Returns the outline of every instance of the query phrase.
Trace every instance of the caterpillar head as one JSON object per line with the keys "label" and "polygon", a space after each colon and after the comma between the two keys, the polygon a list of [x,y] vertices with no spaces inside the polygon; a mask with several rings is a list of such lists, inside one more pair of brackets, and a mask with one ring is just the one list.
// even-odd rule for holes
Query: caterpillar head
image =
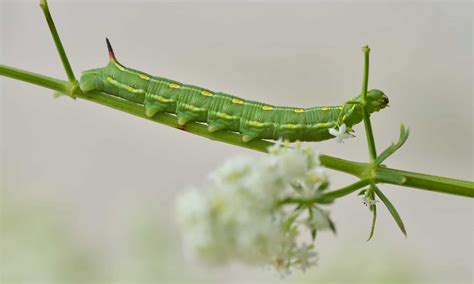
{"label": "caterpillar head", "polygon": [[368,110],[370,113],[379,111],[379,110],[383,109],[388,106],[389,100],[387,96],[380,90],[376,89],[372,89],[367,93],[367,97],[366,100],[367,100]]}

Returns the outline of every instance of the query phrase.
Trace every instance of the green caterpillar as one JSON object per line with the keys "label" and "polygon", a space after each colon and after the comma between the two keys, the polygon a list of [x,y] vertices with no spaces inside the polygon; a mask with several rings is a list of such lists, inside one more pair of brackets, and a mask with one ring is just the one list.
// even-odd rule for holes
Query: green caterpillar
{"label": "green caterpillar", "polygon": [[[108,39],[106,39],[110,60],[106,67],[84,71],[80,79],[80,88],[84,91],[98,90],[144,106],[146,114],[149,118],[159,112],[164,112],[176,114],[179,126],[183,126],[188,122],[192,121],[207,123],[209,132],[224,130],[242,133],[244,143],[256,139],[282,139],[290,141],[320,141],[334,138],[328,130],[345,124],[350,132],[352,126],[362,121],[363,117],[360,95],[339,106],[304,108],[274,106],[254,101],[246,100],[220,92],[214,92],[200,87],[189,85],[163,78],[155,77],[139,71],[125,67],[117,61]],[[389,101],[387,96],[382,91],[374,89],[368,92],[366,101],[370,113],[378,111],[386,107]]]}

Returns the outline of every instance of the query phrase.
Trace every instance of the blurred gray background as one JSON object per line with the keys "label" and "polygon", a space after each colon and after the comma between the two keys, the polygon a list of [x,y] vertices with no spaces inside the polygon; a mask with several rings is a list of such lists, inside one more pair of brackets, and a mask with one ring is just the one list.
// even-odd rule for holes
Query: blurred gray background
{"label": "blurred gray background", "polygon": [[[49,1],[51,11],[76,75],[82,70],[104,66],[108,60],[104,38],[110,38],[120,61],[125,65],[157,75],[277,105],[309,106],[339,104],[360,92],[362,72],[362,45],[369,44],[372,49],[369,87],[383,89],[390,98],[390,108],[372,116],[379,151],[398,138],[399,124],[403,121],[412,131],[406,146],[386,162],[390,167],[473,180],[472,3],[449,1],[335,2],[287,3],[116,1]],[[251,151],[211,141],[84,101],[65,98],[53,99],[52,91],[10,79],[0,78],[1,129],[2,251],[3,283],[193,283],[269,283],[282,281],[258,268],[235,265],[230,267],[210,268],[184,260],[174,219],[174,199],[190,185],[202,183],[207,173],[234,155],[261,155]],[[338,227],[338,235],[321,234],[318,243],[320,266],[305,275],[290,277],[288,283],[304,283],[318,280],[323,283],[471,283],[473,276],[473,203],[470,199],[387,185],[381,187],[397,207],[408,229],[408,239],[403,237],[385,208],[381,206],[374,240],[366,242],[371,215],[356,195],[338,200],[330,209]],[[66,78],[45,21],[37,1],[2,1],[0,7],[1,63],[60,78]],[[362,125],[355,128],[358,137],[342,144],[331,141],[310,144],[322,153],[359,161],[368,160]],[[351,177],[331,172],[333,188],[352,182]]]}

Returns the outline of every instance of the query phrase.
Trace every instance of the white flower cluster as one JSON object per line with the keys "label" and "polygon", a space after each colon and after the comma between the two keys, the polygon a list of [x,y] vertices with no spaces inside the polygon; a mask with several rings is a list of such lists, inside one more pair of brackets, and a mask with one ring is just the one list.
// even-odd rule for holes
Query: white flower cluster
{"label": "white flower cluster", "polygon": [[[308,230],[314,238],[317,230],[334,229],[326,211],[307,201],[318,197],[327,186],[328,180],[323,168],[320,164],[318,155],[310,149],[304,149],[298,145],[293,149],[280,142],[268,149],[270,154],[259,158],[246,158],[240,157],[229,160],[221,167],[211,173],[207,184],[200,188],[195,188],[184,194],[178,200],[177,208],[186,251],[209,262],[219,264],[236,261],[252,264],[268,265],[283,276],[295,269],[305,270],[316,264],[317,257],[313,244],[307,244],[298,239],[303,227]],[[285,203],[285,200],[300,200],[302,203]]]}

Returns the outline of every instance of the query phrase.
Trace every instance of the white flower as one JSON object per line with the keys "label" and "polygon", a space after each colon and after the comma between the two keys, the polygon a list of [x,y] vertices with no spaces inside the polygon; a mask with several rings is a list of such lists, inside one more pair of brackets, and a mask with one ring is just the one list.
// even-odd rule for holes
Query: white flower
{"label": "white flower", "polygon": [[329,213],[322,209],[316,207],[312,207],[314,208],[311,208],[311,214],[302,222],[310,231],[314,230],[319,231],[329,229],[331,228],[331,222],[328,216]]}
{"label": "white flower", "polygon": [[295,180],[301,178],[305,176],[308,170],[308,157],[304,152],[299,149],[284,149],[287,151],[281,151],[277,157],[273,160],[275,163],[275,169],[280,177],[285,180]]}
{"label": "white flower", "polygon": [[273,155],[278,154],[278,153],[282,148],[284,146],[288,144],[288,142],[286,141],[282,141],[284,140],[280,137],[279,139],[275,141],[275,142],[272,146],[268,147],[268,152]]}
{"label": "white flower", "polygon": [[297,263],[298,264],[300,269],[304,272],[310,267],[316,265],[318,259],[317,254],[313,249],[313,245],[306,245],[304,242],[302,245],[295,250],[295,263]]}
{"label": "white flower", "polygon": [[242,178],[249,174],[248,173],[252,171],[254,160],[250,157],[241,156],[243,157],[237,157],[233,159],[229,160],[222,166],[215,171],[211,173],[209,177],[213,182],[218,183],[231,184],[233,183],[238,184]]}
{"label": "white flower", "polygon": [[372,206],[379,202],[378,200],[372,199],[370,198],[366,195],[364,195],[363,199],[362,197],[363,203],[367,206]]}
{"label": "white flower", "polygon": [[334,129],[336,128],[331,128],[328,130],[331,135],[336,137],[336,138],[339,143],[343,143],[343,140],[346,139],[354,137],[354,136],[349,133],[346,133],[346,126],[347,125],[344,124],[340,125],[338,130]]}
{"label": "white flower", "polygon": [[[310,149],[303,149],[299,145],[292,149],[286,144],[281,146],[281,141],[268,149],[271,154],[257,158],[235,158],[228,161],[221,167],[210,174],[208,183],[200,189],[183,194],[178,200],[177,212],[182,231],[185,247],[193,257],[199,257],[212,263],[222,264],[233,261],[239,261],[250,264],[269,265],[282,276],[286,276],[295,268],[304,270],[315,264],[315,254],[313,247],[305,244],[299,245],[299,226],[305,226],[298,218],[302,210],[292,210],[280,204],[281,200],[287,197],[300,198],[302,193],[295,190],[295,184],[299,184],[308,196],[315,196],[327,181],[327,177],[319,161],[319,156]],[[327,216],[315,211],[314,218],[312,228],[325,229]]]}

